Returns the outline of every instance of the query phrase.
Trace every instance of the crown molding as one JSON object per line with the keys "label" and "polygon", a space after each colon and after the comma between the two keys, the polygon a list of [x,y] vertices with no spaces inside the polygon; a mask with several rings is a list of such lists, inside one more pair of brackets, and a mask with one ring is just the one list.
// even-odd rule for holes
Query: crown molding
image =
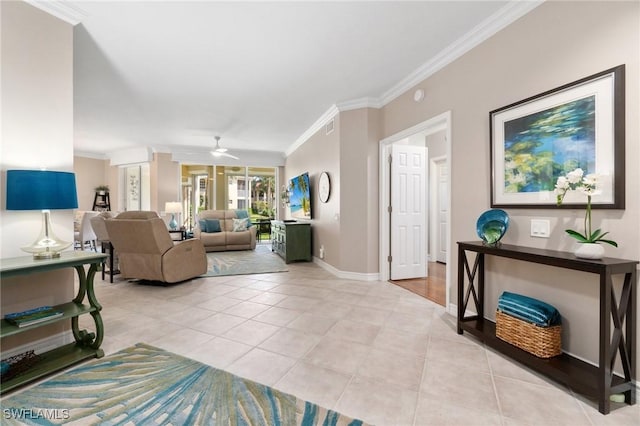
{"label": "crown molding", "polygon": [[337,109],[341,112],[346,111],[364,108],[374,108],[378,109],[383,107],[384,105],[379,98],[366,97],[336,104]]}
{"label": "crown molding", "polygon": [[102,160],[107,160],[109,159],[106,154],[93,152],[76,150],[74,148],[74,154],[73,152],[74,157],[79,157],[95,159]]}
{"label": "crown molding", "polygon": [[67,1],[55,0],[23,0],[27,3],[62,20],[74,26],[80,23],[85,18],[89,16],[88,13]]}
{"label": "crown molding", "polygon": [[319,130],[324,126],[340,111],[336,105],[334,104],[326,111],[300,136],[296,140],[285,152],[285,157],[287,157],[305,143],[309,139]]}
{"label": "crown molding", "polygon": [[333,105],[311,126],[284,152],[285,156],[288,156],[301,146],[318,131],[331,121],[338,113],[346,111],[364,108],[373,108],[380,109],[383,105],[378,98],[364,97],[356,100],[348,101]]}
{"label": "crown molding", "polygon": [[325,125],[339,112],[362,108],[382,108],[399,96],[408,91],[441,69],[507,26],[545,2],[547,0],[512,0],[460,38],[437,54],[434,58],[424,64],[388,90],[380,98],[368,97],[343,102],[333,105],[285,151],[285,156],[288,156],[305,143],[308,139]]}
{"label": "crown molding", "polygon": [[380,101],[385,105],[415,86],[487,39],[543,3],[546,0],[534,0],[530,1],[512,1],[507,4],[446,48],[383,94]]}

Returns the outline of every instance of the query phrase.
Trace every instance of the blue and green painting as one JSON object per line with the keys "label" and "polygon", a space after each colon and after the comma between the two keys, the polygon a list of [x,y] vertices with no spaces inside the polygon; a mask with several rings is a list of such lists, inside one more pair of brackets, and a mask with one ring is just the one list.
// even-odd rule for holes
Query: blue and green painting
{"label": "blue and green painting", "polygon": [[515,193],[552,191],[559,176],[579,167],[587,173],[595,171],[595,96],[592,95],[581,99],[573,101],[509,121],[504,122],[505,193]]}

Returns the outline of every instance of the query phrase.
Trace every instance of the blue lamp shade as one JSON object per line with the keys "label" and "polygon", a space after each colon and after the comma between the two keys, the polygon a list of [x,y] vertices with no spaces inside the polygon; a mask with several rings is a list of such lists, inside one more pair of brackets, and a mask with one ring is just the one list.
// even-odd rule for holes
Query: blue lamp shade
{"label": "blue lamp shade", "polygon": [[6,210],[41,210],[64,209],[74,209],[78,207],[76,184],[74,173],[69,172],[30,170],[8,170],[6,178],[7,185],[6,190]]}

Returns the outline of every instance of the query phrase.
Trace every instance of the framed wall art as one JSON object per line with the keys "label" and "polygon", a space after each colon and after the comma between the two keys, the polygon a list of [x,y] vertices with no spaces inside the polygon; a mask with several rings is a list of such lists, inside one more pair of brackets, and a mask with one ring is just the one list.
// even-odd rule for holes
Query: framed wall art
{"label": "framed wall art", "polygon": [[126,197],[126,211],[141,210],[141,166],[131,166],[126,168],[125,173]]}
{"label": "framed wall art", "polygon": [[[624,65],[615,67],[490,112],[490,123],[491,207],[506,208],[557,208],[554,189],[557,178],[579,167],[587,174],[596,173],[599,177],[599,194],[592,197],[592,208],[624,209],[624,169],[625,123]],[[569,208],[584,207],[586,198],[581,194],[568,194],[561,207]]]}

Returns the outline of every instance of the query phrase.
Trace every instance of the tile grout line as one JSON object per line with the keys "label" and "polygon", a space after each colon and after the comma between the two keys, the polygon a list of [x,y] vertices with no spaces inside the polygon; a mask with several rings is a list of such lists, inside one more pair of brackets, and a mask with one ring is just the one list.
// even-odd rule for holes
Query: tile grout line
{"label": "tile grout line", "polygon": [[484,355],[489,369],[489,375],[491,379],[494,395],[498,408],[498,412],[500,417],[500,421],[501,425],[505,426],[505,418],[503,412],[502,405],[498,393],[493,370],[488,354],[486,345],[484,343],[482,346]]}
{"label": "tile grout line", "polygon": [[423,368],[419,384],[417,393],[413,419],[412,425],[417,426],[416,424],[419,404],[421,399],[422,391],[422,385],[426,375],[426,371],[428,367],[428,352],[431,345],[431,341],[432,337],[430,332],[428,336],[427,346],[425,351]]}

